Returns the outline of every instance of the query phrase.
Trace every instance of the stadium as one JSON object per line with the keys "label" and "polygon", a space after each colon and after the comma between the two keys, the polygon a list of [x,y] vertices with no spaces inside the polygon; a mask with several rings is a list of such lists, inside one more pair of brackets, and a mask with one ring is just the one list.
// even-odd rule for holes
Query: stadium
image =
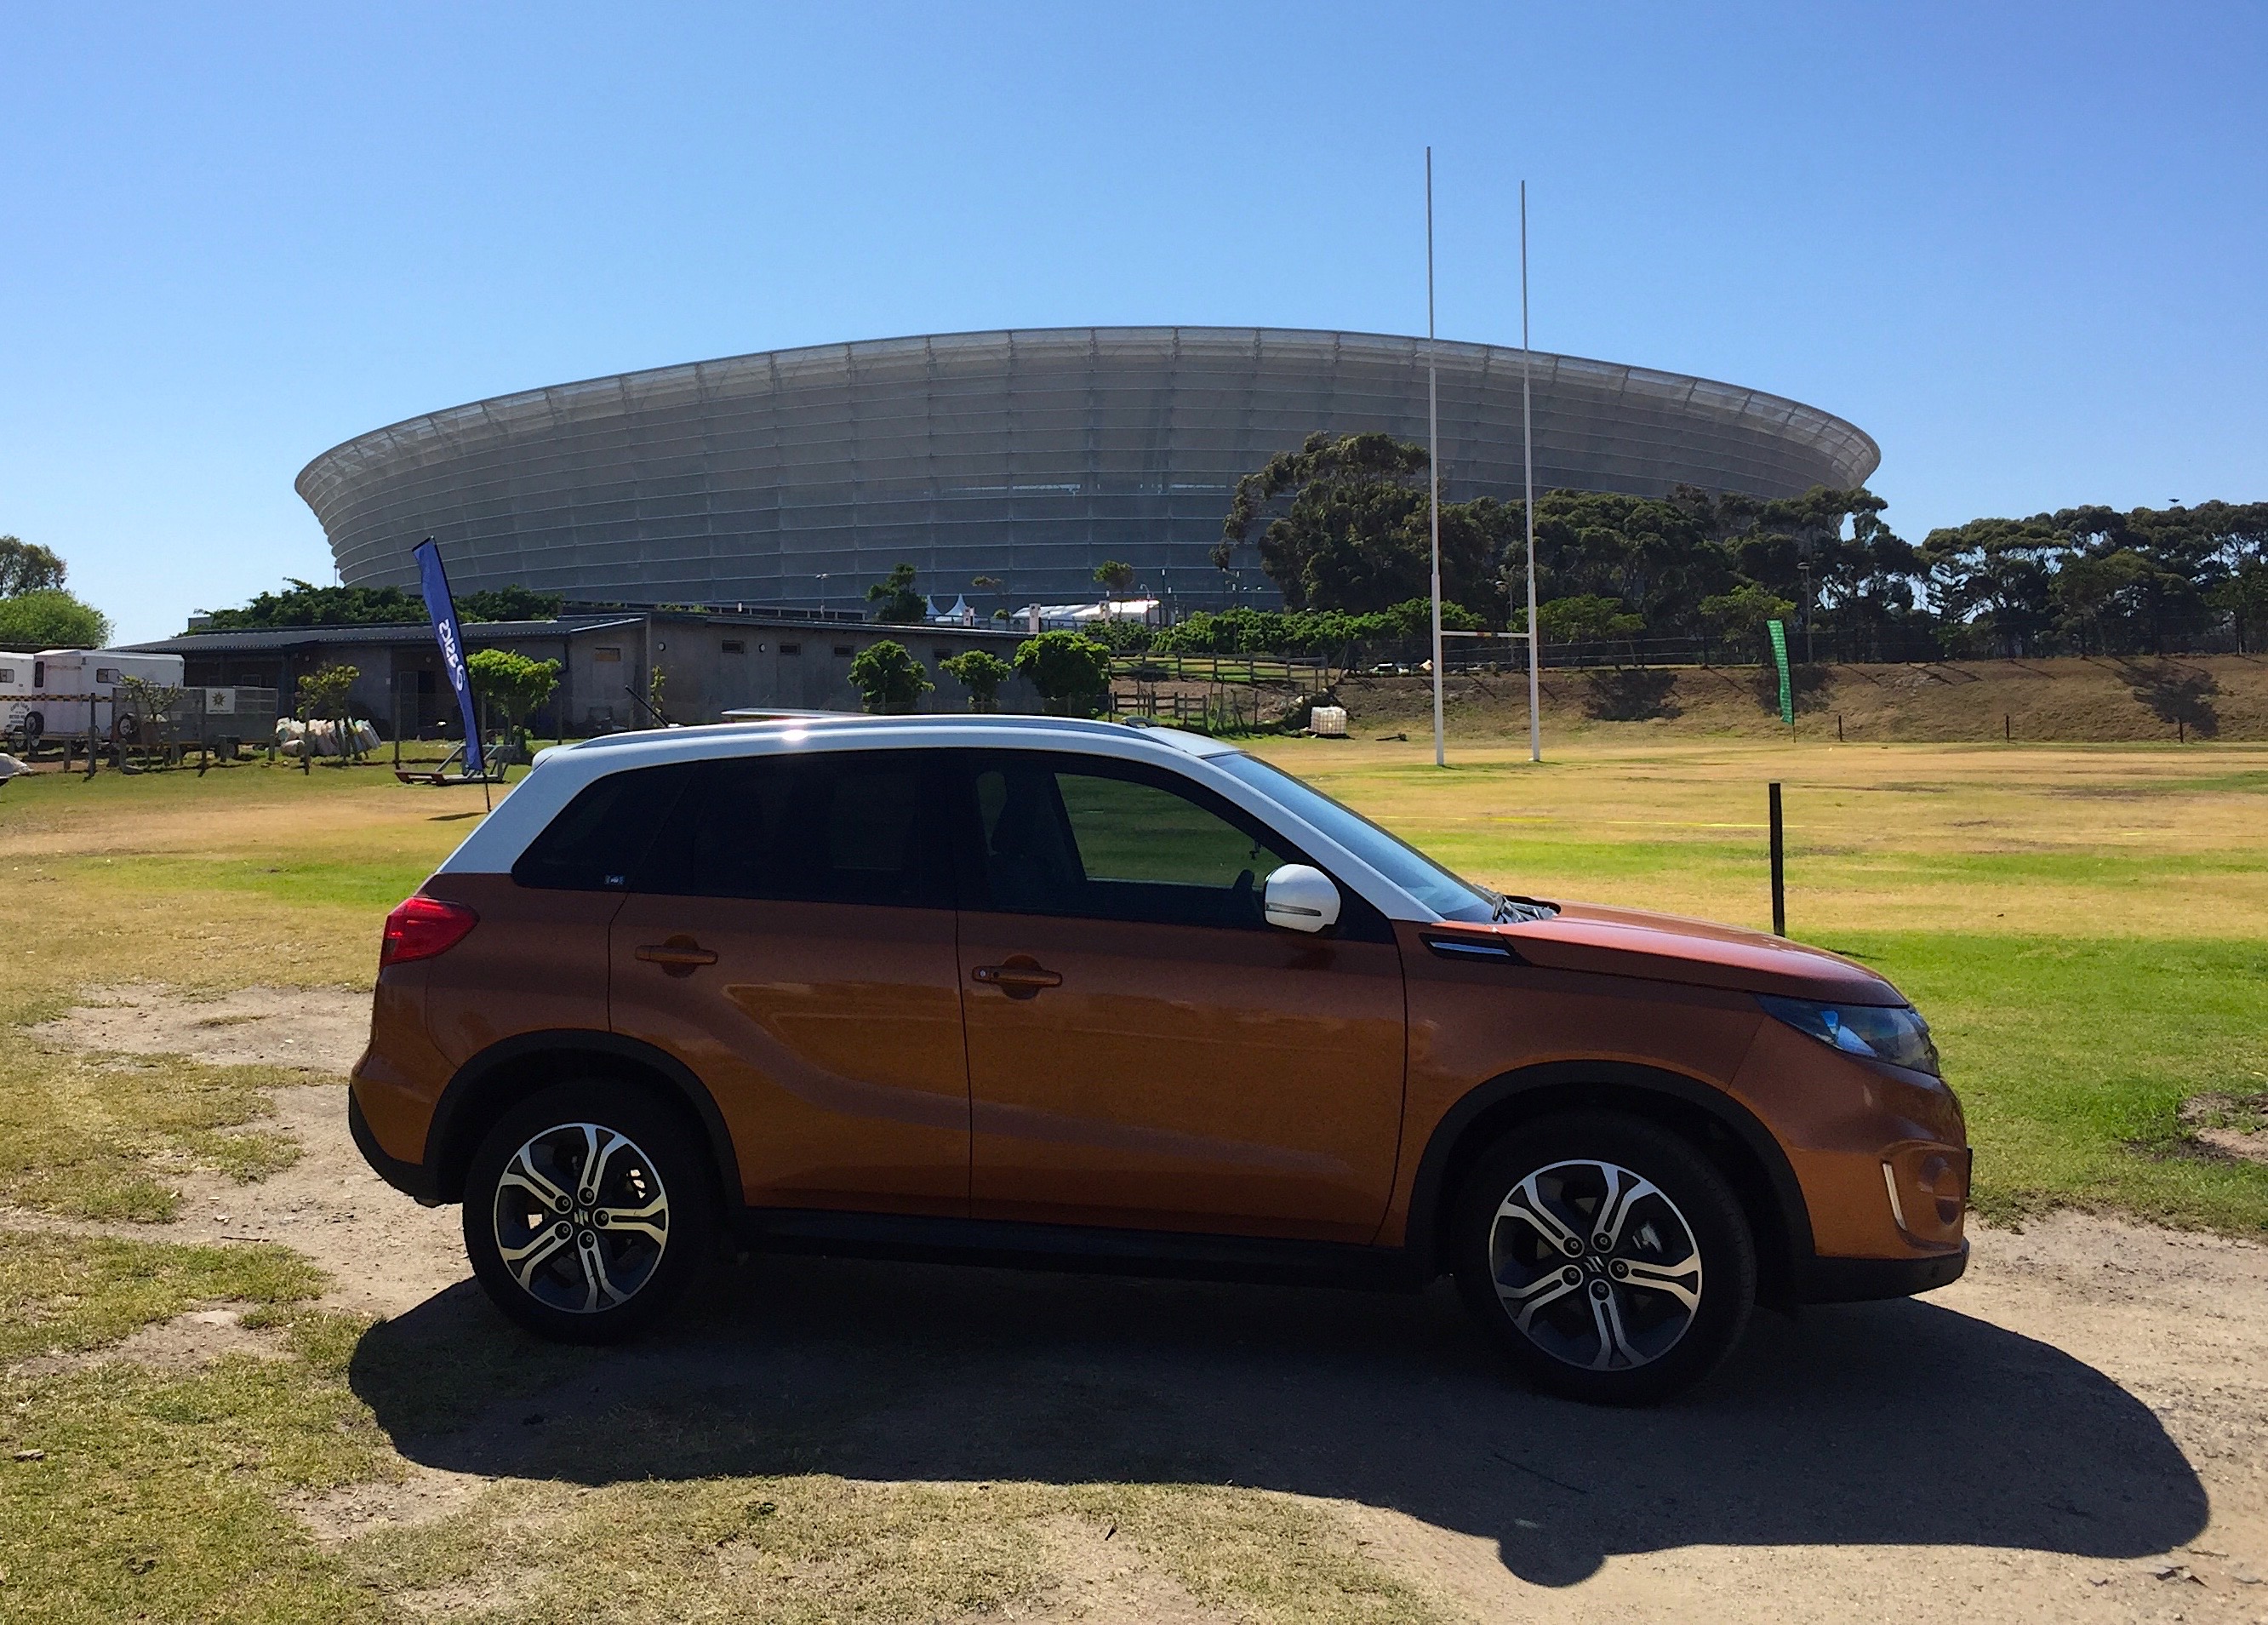
{"label": "stadium", "polygon": [[[1225,573],[1209,560],[1237,480],[1314,432],[1378,431],[1426,440],[1428,341],[1405,336],[1264,329],[1094,328],[946,335],[807,347],[652,369],[509,395],[423,415],[357,437],[317,456],[297,478],[349,586],[416,586],[412,547],[436,536],[460,591],[521,585],[576,602],[851,609],[901,560],[939,604],[964,595],[977,610],[1094,598],[1097,565],[1120,560],[1172,611],[1278,600],[1256,565]],[[1757,390],[1642,368],[1536,351],[1532,359],[1536,487],[1660,496],[1679,484],[1769,498],[1864,484],[1881,462],[1873,439],[1832,414]],[[1521,351],[1445,341],[1435,346],[1445,501],[1522,491]]]}

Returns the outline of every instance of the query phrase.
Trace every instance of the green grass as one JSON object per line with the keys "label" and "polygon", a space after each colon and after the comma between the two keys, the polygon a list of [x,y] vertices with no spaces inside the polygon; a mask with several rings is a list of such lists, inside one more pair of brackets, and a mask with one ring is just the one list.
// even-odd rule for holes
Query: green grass
{"label": "green grass", "polygon": [[2062,1204],[2114,1208],[2163,1222],[2268,1234],[2268,1166],[2198,1156],[2185,1142],[2178,1114],[2183,1100],[2201,1094],[2253,1095],[2268,1086],[2268,942],[2143,939],[2087,941],[1911,933],[1894,935],[1837,934],[1828,944],[1885,972],[1930,1016],[1950,1079],[1963,1099],[1977,1152],[1976,1200],[1986,1216],[2007,1220]]}
{"label": "green grass", "polygon": [[[297,1307],[320,1289],[315,1271],[282,1247],[205,1248],[0,1232],[0,1619],[55,1625],[124,1619],[345,1620],[371,1618],[371,1600],[313,1547],[284,1507],[284,1497],[391,1471],[383,1439],[343,1384],[340,1328]],[[25,1354],[74,1353],[110,1344],[137,1327],[212,1299],[259,1305],[298,1351],[284,1360],[231,1355],[189,1375],[167,1374],[122,1361],[86,1362],[31,1376],[15,1363]]]}
{"label": "green grass", "polygon": [[296,1141],[254,1126],[272,1111],[270,1090],[287,1076],[269,1067],[205,1066],[188,1060],[77,1054],[46,1051],[18,1034],[11,1035],[0,1057],[0,1199],[47,1211],[92,1219],[161,1222],[173,1216],[179,1202],[173,1178],[192,1167],[250,1182],[290,1165],[300,1154]]}

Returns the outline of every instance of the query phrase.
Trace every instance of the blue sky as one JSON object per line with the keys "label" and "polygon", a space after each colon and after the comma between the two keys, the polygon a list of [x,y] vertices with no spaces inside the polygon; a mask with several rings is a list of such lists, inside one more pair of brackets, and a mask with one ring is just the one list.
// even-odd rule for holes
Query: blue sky
{"label": "blue sky", "polygon": [[1516,183],[1528,179],[1536,346],[1714,376],[1793,395],[1852,418],[1882,443],[1889,521],[1910,537],[1980,513],[2268,494],[2268,5],[1197,5],[119,7],[12,1],[0,14],[0,528],[55,547],[125,639],[167,634],[191,609],[236,602],[288,575],[333,580],[321,532],[291,488],[299,467],[335,441],[413,413],[517,388],[784,344],[1014,325],[1183,322],[1423,331],[1422,148],[1436,147],[1440,331],[1448,338],[1517,342]]}

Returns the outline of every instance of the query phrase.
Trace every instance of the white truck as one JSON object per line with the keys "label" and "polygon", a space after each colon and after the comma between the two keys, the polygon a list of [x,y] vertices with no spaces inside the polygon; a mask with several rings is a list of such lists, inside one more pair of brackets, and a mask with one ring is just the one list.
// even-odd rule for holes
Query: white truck
{"label": "white truck", "polygon": [[119,691],[128,677],[176,688],[184,681],[184,661],[180,655],[144,654],[120,650],[63,648],[25,654],[0,654],[0,668],[13,672],[13,680],[0,685],[0,728],[11,736],[85,737],[91,726],[99,737],[111,738],[120,719]]}

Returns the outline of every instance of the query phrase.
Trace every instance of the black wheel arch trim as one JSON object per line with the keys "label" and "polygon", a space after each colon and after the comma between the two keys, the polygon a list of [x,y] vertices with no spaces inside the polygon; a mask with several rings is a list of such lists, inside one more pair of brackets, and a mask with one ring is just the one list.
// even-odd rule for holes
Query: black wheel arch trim
{"label": "black wheel arch trim", "polygon": [[1786,1155],[1768,1129],[1745,1106],[1717,1087],[1675,1071],[1627,1062],[1572,1061],[1544,1063],[1503,1075],[1470,1090],[1441,1117],[1421,1154],[1412,1189],[1404,1243],[1418,1269],[1430,1277],[1447,1267],[1437,1245],[1443,1209],[1455,1194],[1447,1187],[1448,1174],[1468,1130],[1486,1113],[1521,1097],[1547,1091],[1599,1087],[1661,1097],[1697,1109],[1733,1134],[1763,1169],[1781,1222],[1792,1291],[1802,1296],[1815,1258],[1807,1202]]}
{"label": "black wheel arch trim", "polygon": [[599,1057],[663,1078],[700,1122],[727,1205],[741,1201],[742,1186],[732,1136],[711,1091],[689,1067],[652,1045],[612,1032],[581,1029],[557,1029],[517,1034],[490,1045],[460,1066],[435,1104],[427,1135],[423,1179],[437,1201],[462,1200],[464,1171],[475,1148],[460,1142],[460,1121],[482,1098],[490,1080],[513,1065],[549,1055]]}

